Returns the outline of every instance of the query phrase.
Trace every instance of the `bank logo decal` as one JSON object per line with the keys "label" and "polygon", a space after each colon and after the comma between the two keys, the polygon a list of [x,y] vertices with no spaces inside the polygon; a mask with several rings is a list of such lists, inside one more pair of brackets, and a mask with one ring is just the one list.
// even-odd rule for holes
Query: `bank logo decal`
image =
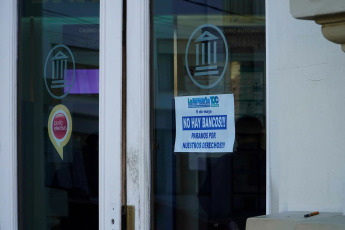
{"label": "bank logo decal", "polygon": [[227,42],[223,33],[217,26],[210,24],[204,24],[195,29],[190,37],[186,47],[185,57],[185,61],[186,69],[188,75],[194,84],[201,88],[205,89],[209,89],[217,85],[222,79],[226,71],[228,63],[228,49]]}
{"label": "bank logo decal", "polygon": [[[53,47],[49,53],[46,59],[44,69],[44,79],[46,88],[49,93],[53,98],[57,99],[61,99],[67,96],[73,86],[75,78],[75,62],[74,57],[71,51],[67,46],[61,44]],[[70,76],[67,75],[67,72],[68,72],[72,75]],[[71,71],[66,71],[68,70],[73,70]]]}
{"label": "bank logo decal", "polygon": [[[217,40],[220,39],[207,31],[206,31],[195,40],[196,60],[196,64],[195,75],[193,76],[199,76],[216,75],[219,73],[217,63]],[[201,48],[201,58],[200,57],[199,53]],[[207,54],[205,50],[205,49],[207,46]],[[207,64],[206,61],[206,56],[207,58]],[[201,63],[200,60],[201,59]]]}

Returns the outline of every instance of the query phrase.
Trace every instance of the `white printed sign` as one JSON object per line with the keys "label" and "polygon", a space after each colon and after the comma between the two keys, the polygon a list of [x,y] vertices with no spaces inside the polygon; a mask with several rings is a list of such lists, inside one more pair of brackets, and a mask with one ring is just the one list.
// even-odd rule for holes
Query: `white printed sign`
{"label": "white printed sign", "polygon": [[234,105],[234,99],[233,94],[222,94],[220,95],[208,95],[190,96],[176,97],[175,100],[176,122],[176,131],[175,152],[232,152],[235,138]]}

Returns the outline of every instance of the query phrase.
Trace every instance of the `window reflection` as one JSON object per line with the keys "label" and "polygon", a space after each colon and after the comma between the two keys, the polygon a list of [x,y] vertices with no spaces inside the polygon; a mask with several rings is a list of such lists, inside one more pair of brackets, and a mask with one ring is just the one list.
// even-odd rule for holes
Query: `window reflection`
{"label": "window reflection", "polygon": [[[174,0],[162,2],[154,0],[153,31],[154,36],[153,47],[154,56],[153,63],[154,98],[153,119],[154,129],[153,138],[155,142],[153,171],[154,179],[153,185],[154,191],[153,223],[155,229],[219,229],[244,230],[246,219],[250,217],[265,214],[266,206],[266,192],[265,179],[266,166],[265,127],[266,121],[265,106],[265,22],[264,1],[237,1]],[[236,142],[233,153],[174,153],[175,131],[175,115],[174,96],[225,94],[233,93],[235,100],[236,134]],[[227,42],[229,54],[228,66],[222,80],[211,89],[204,89],[197,86],[188,76],[188,72],[195,73],[196,69],[193,65],[186,67],[185,58],[186,47],[190,36],[196,28],[204,24],[213,24],[222,30]]]}
{"label": "window reflection", "polygon": [[[18,120],[19,138],[18,145],[19,157],[18,161],[19,187],[19,229],[49,229],[53,230],[64,229],[98,229],[98,163],[99,89],[98,85],[99,77],[99,1],[57,1],[23,0],[20,2],[19,39],[18,86],[18,106],[19,116]],[[63,157],[59,155],[48,134],[49,127],[48,120],[52,109],[60,104],[65,106],[70,113],[73,126],[70,139],[63,148]],[[64,45],[67,49],[53,55],[52,58],[66,65],[62,67],[49,62],[52,75],[45,76],[45,64],[49,52],[58,45]],[[55,80],[54,84],[44,84],[46,76],[50,81]],[[72,89],[64,86],[70,84],[74,83]],[[74,62],[72,63],[70,53],[74,55]],[[75,80],[70,79],[75,72]],[[62,96],[53,97],[54,93]]]}

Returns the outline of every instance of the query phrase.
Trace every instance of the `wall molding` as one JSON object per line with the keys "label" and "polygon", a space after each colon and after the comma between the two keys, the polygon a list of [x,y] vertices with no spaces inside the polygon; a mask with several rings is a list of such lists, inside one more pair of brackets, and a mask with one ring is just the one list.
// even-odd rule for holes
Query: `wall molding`
{"label": "wall molding", "polygon": [[322,26],[322,33],[325,38],[334,43],[342,45],[342,49],[345,53],[345,12],[343,13],[320,16],[315,17],[315,22],[320,25]]}
{"label": "wall molding", "polygon": [[296,19],[311,20],[322,26],[322,33],[325,38],[330,41],[334,43],[342,45],[342,49],[345,53],[345,6],[343,1],[335,0],[318,1],[308,0],[290,0],[290,12]]}

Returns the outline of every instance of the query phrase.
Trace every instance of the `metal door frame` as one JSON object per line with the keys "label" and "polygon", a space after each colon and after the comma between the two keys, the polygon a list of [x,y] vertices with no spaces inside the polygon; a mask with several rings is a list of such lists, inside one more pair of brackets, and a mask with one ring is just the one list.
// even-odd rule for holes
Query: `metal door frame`
{"label": "metal door frame", "polygon": [[100,94],[99,141],[99,229],[121,230],[121,179],[122,134],[122,18],[123,12],[122,0],[100,0],[100,80],[99,84],[100,88]]}
{"label": "metal door frame", "polygon": [[135,207],[135,229],[150,229],[150,221],[151,211],[150,207],[151,201],[151,160],[150,137],[150,0],[127,0],[126,22],[126,48],[127,64],[126,75],[127,79],[126,120],[126,150],[127,160],[126,167],[127,174],[126,178],[127,190],[127,205],[131,205]]}
{"label": "metal door frame", "polygon": [[3,36],[0,45],[0,106],[0,157],[1,155],[0,168],[0,229],[17,229],[18,218],[17,203],[17,119],[17,14],[17,2],[12,0],[6,0],[1,2],[0,13],[0,19],[2,23]]}

